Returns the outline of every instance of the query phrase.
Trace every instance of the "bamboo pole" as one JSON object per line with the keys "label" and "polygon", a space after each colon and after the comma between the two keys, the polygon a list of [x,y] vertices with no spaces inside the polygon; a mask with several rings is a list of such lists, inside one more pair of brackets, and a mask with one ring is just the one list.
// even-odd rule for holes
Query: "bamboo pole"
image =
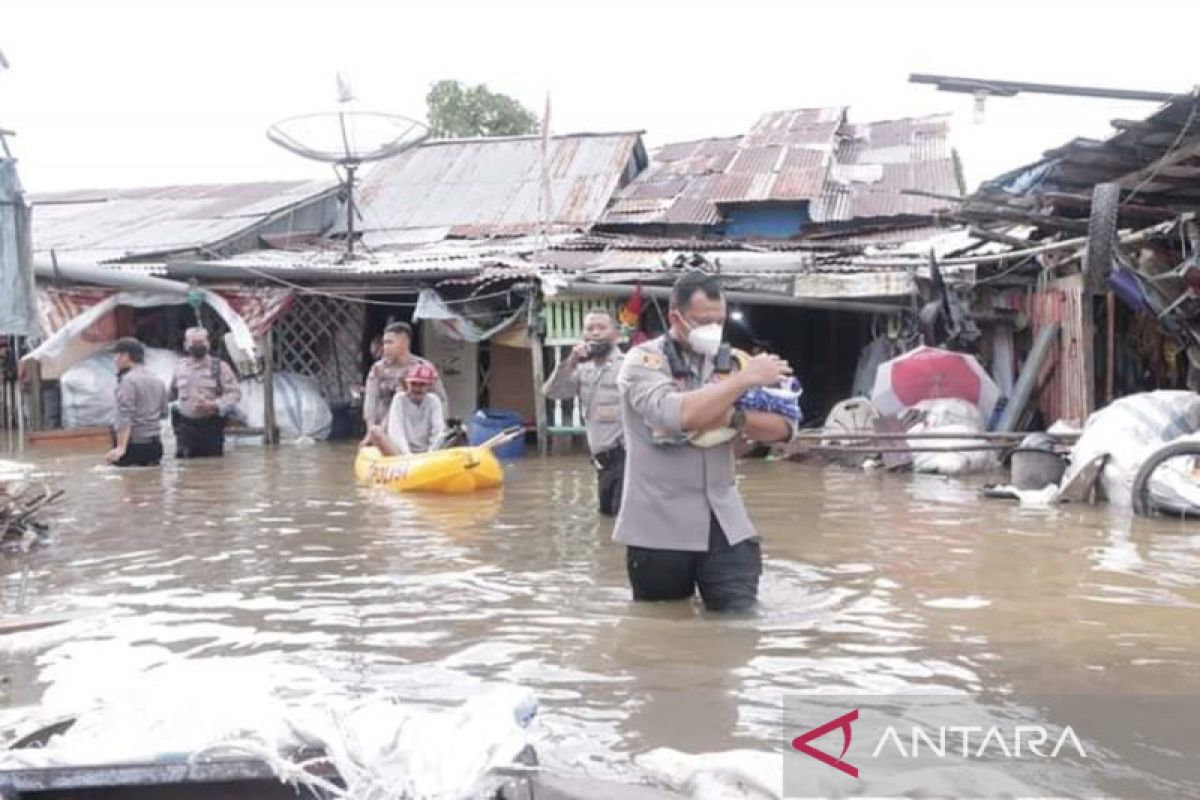
{"label": "bamboo pole", "polygon": [[261,344],[264,367],[263,372],[264,389],[263,396],[264,427],[263,438],[264,443],[268,445],[276,445],[280,441],[276,424],[273,377],[274,373],[273,332],[269,327],[263,337]]}

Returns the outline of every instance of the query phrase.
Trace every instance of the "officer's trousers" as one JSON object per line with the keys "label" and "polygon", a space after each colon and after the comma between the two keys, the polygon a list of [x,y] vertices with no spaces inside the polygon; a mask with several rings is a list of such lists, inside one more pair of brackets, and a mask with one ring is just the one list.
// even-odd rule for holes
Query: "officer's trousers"
{"label": "officer's trousers", "polygon": [[128,444],[125,454],[113,464],[118,467],[137,466],[156,466],[161,462],[163,451],[161,440],[157,438],[151,440],[139,442],[132,441]]}
{"label": "officer's trousers", "polygon": [[597,470],[597,488],[599,512],[606,516],[615,516],[619,510],[622,496],[626,453],[623,446],[618,446],[594,455],[593,460]]}
{"label": "officer's trousers", "polygon": [[174,410],[172,414],[172,423],[176,441],[176,458],[214,457],[223,455],[225,419],[218,415],[202,418],[190,418]]}
{"label": "officer's trousers", "polygon": [[757,538],[744,540],[731,546],[714,514],[710,520],[709,547],[706,552],[667,550],[631,546],[627,548],[627,569],[635,601],[683,600],[692,597],[698,587],[706,609],[718,612],[749,612],[756,603],[759,578],[762,567],[760,542]]}

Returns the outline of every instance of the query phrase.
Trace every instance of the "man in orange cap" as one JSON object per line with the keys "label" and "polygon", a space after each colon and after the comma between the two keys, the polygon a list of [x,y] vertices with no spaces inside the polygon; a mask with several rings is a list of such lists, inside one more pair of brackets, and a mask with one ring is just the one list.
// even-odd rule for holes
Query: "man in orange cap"
{"label": "man in orange cap", "polygon": [[427,452],[438,447],[445,431],[444,412],[441,400],[433,390],[439,379],[436,367],[426,362],[417,364],[410,369],[404,379],[404,391],[393,396],[386,420],[386,426],[371,426],[366,441],[374,445],[385,455],[407,455]]}

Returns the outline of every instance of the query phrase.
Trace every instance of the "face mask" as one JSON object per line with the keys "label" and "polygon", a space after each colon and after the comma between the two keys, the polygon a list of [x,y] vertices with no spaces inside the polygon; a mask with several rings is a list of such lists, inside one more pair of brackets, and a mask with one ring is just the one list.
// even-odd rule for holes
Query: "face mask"
{"label": "face mask", "polygon": [[118,377],[123,376],[130,371],[131,367],[129,365],[124,367],[119,367],[117,370]]}
{"label": "face mask", "polygon": [[688,346],[696,353],[707,357],[715,356],[721,345],[723,334],[723,325],[718,322],[691,327],[689,323]]}
{"label": "face mask", "polygon": [[208,354],[209,350],[207,346],[203,345],[191,345],[188,349],[189,355],[197,359],[202,359]]}
{"label": "face mask", "polygon": [[606,356],[611,352],[613,345],[611,341],[603,340],[596,340],[588,342],[588,354],[590,358],[602,358]]}

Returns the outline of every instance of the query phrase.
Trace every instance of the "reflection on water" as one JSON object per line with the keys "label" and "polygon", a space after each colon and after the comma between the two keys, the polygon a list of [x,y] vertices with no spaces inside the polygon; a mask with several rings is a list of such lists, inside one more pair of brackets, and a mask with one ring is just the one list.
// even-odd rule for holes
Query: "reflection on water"
{"label": "reflection on water", "polygon": [[[1198,685],[1200,658],[1194,635],[1200,591],[1200,536],[1183,522],[1135,521],[1091,507],[1027,510],[1001,501],[981,501],[974,485],[934,477],[882,475],[793,464],[745,463],[741,485],[766,543],[761,612],[751,619],[711,618],[692,604],[634,605],[629,600],[622,552],[610,542],[611,523],[595,515],[593,473],[584,458],[530,459],[510,466],[504,489],[463,497],[401,496],[354,486],[349,447],[238,448],[223,461],[167,463],[161,469],[109,470],[84,457],[45,458],[41,463],[69,486],[53,545],[35,556],[28,601],[32,612],[87,609],[91,615],[69,626],[69,642],[50,633],[0,652],[15,704],[37,702],[47,677],[78,669],[101,679],[121,661],[281,653],[347,684],[391,689],[416,702],[452,701],[482,681],[509,680],[530,687],[543,702],[539,749],[546,762],[603,775],[629,773],[627,755],[662,745],[692,751],[778,747],[781,697],[787,692],[1123,692],[1133,685],[1183,693]],[[18,570],[9,562],[0,585],[6,603],[15,596]]]}

